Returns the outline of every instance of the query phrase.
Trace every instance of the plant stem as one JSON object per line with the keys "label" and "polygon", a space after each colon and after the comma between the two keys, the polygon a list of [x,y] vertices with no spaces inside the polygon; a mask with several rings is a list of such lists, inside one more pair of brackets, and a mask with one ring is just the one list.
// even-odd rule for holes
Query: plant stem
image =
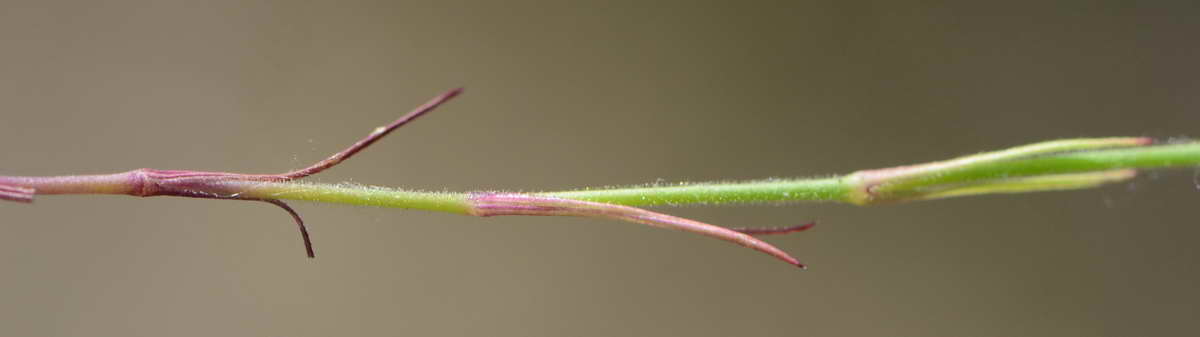
{"label": "plant stem", "polygon": [[[784,179],[742,182],[692,183],[669,186],[652,186],[606,189],[589,189],[534,193],[529,195],[634,206],[680,205],[802,201],[826,201],[865,204],[854,199],[853,194],[864,187],[856,177],[867,170],[837,177],[810,179]],[[1032,184],[1076,181],[1062,174],[1093,172],[1111,172],[1115,169],[1163,168],[1200,165],[1200,143],[1179,144],[1063,153],[1010,161],[1000,161],[958,170],[945,170],[932,172],[903,186],[907,193],[932,187],[1006,178],[1005,184]],[[464,214],[470,214],[469,193],[427,192],[386,188],[298,182],[232,182],[227,189],[255,197],[425,210]],[[1130,175],[1106,176],[1085,179],[1085,181],[1107,177],[1102,182],[1120,181]],[[1045,182],[1012,179],[1035,176]],[[1067,185],[1065,189],[1094,186]],[[1015,191],[1031,191],[1030,186]]]}
{"label": "plant stem", "polygon": [[1087,188],[1132,179],[1138,169],[1179,167],[1200,165],[1200,143],[1152,145],[1150,139],[1129,137],[1055,140],[923,164],[859,171],[841,176],[806,179],[780,179],[740,182],[692,183],[673,185],[531,193],[474,192],[470,193],[428,192],[387,188],[301,182],[296,180],[324,171],[353,156],[397,128],[425,114],[462,92],[461,88],[444,93],[325,160],[308,167],[281,174],[248,174],[217,172],[141,169],[116,174],[45,177],[0,176],[0,200],[31,202],[35,194],[120,194],[138,196],[167,196],[268,202],[287,211],[299,226],[309,258],[314,254],[302,218],[282,200],[294,200],[413,209],[479,216],[517,215],[598,217],[696,233],[732,242],[767,254],[793,265],[804,267],[798,260],[753,235],[785,234],[809,229],[813,223],[775,228],[726,228],[636,208],[642,206],[803,201],[829,201],[864,205],[985,194],[1030,192]]}
{"label": "plant stem", "polygon": [[792,201],[845,201],[851,191],[850,187],[842,177],[810,179],[783,179],[741,182],[689,183],[672,186],[653,186],[607,189],[590,189],[536,193],[539,195],[634,206],[643,206],[746,203]]}
{"label": "plant stem", "polygon": [[356,186],[341,184],[330,184],[299,182],[231,182],[227,188],[235,193],[241,193],[246,196],[261,198],[310,201],[365,206],[371,206],[410,209],[461,214],[470,214],[472,209],[468,193],[436,192],[428,192],[379,187]]}

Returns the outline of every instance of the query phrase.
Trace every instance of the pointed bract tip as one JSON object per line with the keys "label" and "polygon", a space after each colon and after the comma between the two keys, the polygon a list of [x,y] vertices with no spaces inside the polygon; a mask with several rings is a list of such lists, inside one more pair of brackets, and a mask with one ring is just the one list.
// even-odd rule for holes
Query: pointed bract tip
{"label": "pointed bract tip", "polygon": [[275,205],[284,210],[292,216],[297,225],[302,238],[306,256],[309,258],[315,258],[315,254],[312,242],[309,234],[302,218],[297,212],[286,203],[277,199],[247,199],[250,200],[256,200],[261,201]]}
{"label": "pointed bract tip", "polygon": [[803,270],[807,270],[808,266],[806,264],[802,263],[797,259],[785,253],[779,252],[781,253],[777,255],[771,254],[780,260],[797,267]]}
{"label": "pointed bract tip", "polygon": [[732,230],[746,234],[753,235],[776,235],[794,233],[808,230],[815,226],[816,222],[810,222],[800,225],[781,227],[754,227],[732,228],[730,229]]}

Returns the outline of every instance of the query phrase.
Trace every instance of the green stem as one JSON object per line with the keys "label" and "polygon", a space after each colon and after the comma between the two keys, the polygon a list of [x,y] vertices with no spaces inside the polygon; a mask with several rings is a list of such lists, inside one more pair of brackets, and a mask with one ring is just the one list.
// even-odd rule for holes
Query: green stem
{"label": "green stem", "polygon": [[537,195],[632,206],[683,205],[694,204],[721,204],[792,201],[846,201],[851,188],[842,177],[833,178],[765,180],[760,181],[685,184],[672,186],[655,186],[609,189],[594,189],[537,193]]}
{"label": "green stem", "polygon": [[[1134,173],[1123,169],[1169,168],[1200,165],[1200,143],[1128,147],[1048,153],[1044,144],[1069,144],[1072,149],[1080,148],[1078,141],[1055,141],[925,164],[878,170],[865,170],[842,176],[808,179],[785,179],[739,182],[698,183],[606,189],[591,189],[534,193],[529,196],[550,197],[631,206],[643,206],[803,201],[828,201],[861,204],[931,199],[957,196],[1086,188],[1130,178]],[[376,187],[284,181],[221,180],[216,183],[192,187],[206,193],[233,198],[282,199],[424,210],[473,215],[472,193],[428,192]],[[130,173],[111,175],[59,177],[0,177],[0,186],[30,188],[42,194],[135,194],[127,184]],[[27,196],[13,190],[9,199],[24,201]],[[1098,139],[1097,144],[1112,139]]]}
{"label": "green stem", "polygon": [[[1179,167],[1200,165],[1200,143],[1178,144],[1094,150],[1043,155],[1038,153],[1001,160],[991,160],[964,166],[936,167],[932,169],[919,165],[894,169],[861,171],[840,177],[687,184],[607,189],[592,189],[535,193],[531,195],[632,206],[641,206],[802,201],[830,201],[860,204],[994,193],[1008,193],[1093,187],[1099,184],[1127,179],[1132,175],[1112,170]],[[386,188],[287,182],[274,183],[258,182],[232,182],[248,186],[230,188],[245,191],[252,197],[285,199],[426,210],[465,214],[471,214],[470,193],[424,192]],[[871,200],[862,199],[861,193],[872,187],[863,176],[892,171],[903,173],[892,176],[899,179],[873,181],[879,188]],[[995,152],[958,159],[993,156]]]}
{"label": "green stem", "polygon": [[470,194],[466,193],[436,192],[415,191],[380,187],[369,187],[334,184],[295,182],[229,182],[226,188],[231,191],[244,191],[235,193],[254,198],[297,200],[367,206],[373,206],[434,211],[459,214],[471,214],[472,205],[469,200]]}
{"label": "green stem", "polygon": [[280,174],[249,174],[179,170],[140,169],[116,174],[49,177],[0,176],[0,200],[31,203],[35,194],[120,194],[144,197],[163,196],[260,201],[279,206],[291,215],[300,229],[308,257],[315,257],[303,219],[283,199],[424,210],[480,216],[520,215],[531,216],[574,216],[611,219],[689,232],[724,240],[764,253],[801,268],[805,266],[795,258],[754,236],[797,232],[811,227],[813,223],[775,228],[728,228],[645,210],[633,206],[803,201],[833,201],[861,205],[1001,193],[1021,193],[1088,188],[1134,178],[1136,169],[1178,167],[1200,165],[1200,143],[1152,146],[1149,138],[1126,137],[1055,140],[923,164],[854,172],[843,176],[807,179],[780,179],[740,182],[692,183],[674,185],[532,193],[475,192],[471,193],[427,192],[375,187],[307,183],[296,181],[336,166],[398,128],[423,115],[461,93],[459,88],[442,94],[388,124],[378,128],[343,151],[306,168]]}

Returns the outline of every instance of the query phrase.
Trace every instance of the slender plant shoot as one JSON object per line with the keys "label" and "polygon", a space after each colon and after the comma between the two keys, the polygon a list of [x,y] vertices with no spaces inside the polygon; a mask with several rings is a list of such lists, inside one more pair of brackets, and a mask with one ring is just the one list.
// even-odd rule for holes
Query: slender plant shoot
{"label": "slender plant shoot", "polygon": [[800,268],[807,268],[794,257],[755,236],[795,233],[812,228],[814,223],[780,227],[727,228],[638,208],[644,206],[700,204],[722,204],[791,201],[831,201],[862,205],[924,200],[973,195],[1081,189],[1132,179],[1140,169],[1200,166],[1200,142],[1157,144],[1145,137],[1090,138],[1049,141],[929,163],[863,171],[827,178],[707,183],[625,188],[587,189],[555,192],[515,193],[482,191],[462,193],[430,192],[373,187],[351,187],[298,181],[338,165],[400,127],[433,110],[462,93],[462,88],[445,92],[390,123],[380,127],[346,149],[308,167],[280,174],[251,174],[181,170],[140,169],[112,174],[37,177],[29,176],[0,176],[0,200],[31,203],[36,195],[73,194],[119,194],[143,197],[165,196],[266,202],[281,208],[291,215],[301,234],[307,257],[315,257],[313,246],[301,216],[283,200],[297,200],[427,210],[485,217],[507,215],[564,216],[603,218],[689,232],[727,241],[758,251]]}

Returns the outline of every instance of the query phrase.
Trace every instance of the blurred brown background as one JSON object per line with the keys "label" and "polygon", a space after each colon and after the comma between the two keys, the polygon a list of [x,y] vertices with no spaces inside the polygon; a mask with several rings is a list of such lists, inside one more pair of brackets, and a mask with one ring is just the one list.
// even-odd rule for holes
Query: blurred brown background
{"label": "blurred brown background", "polygon": [[[639,183],[825,175],[943,158],[1047,139],[1086,136],[1200,136],[1197,2],[1125,2],[946,4],[931,2],[719,2],[327,1],[153,1],[85,2],[3,1],[0,15],[0,172],[13,176],[117,172],[141,167],[271,173],[301,167],[344,147],[375,127],[448,88],[467,86],[467,95],[315,180],[449,190],[546,190]],[[43,196],[33,205],[0,204],[0,335],[251,336],[421,335],[570,336],[798,336],[1191,336],[1200,300],[1196,171],[1186,169],[1145,174],[1133,183],[1087,191],[984,197],[869,208],[822,204],[664,209],[672,213],[730,226],[821,222],[811,233],[769,239],[814,266],[804,273],[755,252],[711,239],[617,222],[566,218],[479,218],[389,209],[297,203],[312,228],[319,258],[305,259],[293,225],[285,214],[266,204],[166,198]]]}

